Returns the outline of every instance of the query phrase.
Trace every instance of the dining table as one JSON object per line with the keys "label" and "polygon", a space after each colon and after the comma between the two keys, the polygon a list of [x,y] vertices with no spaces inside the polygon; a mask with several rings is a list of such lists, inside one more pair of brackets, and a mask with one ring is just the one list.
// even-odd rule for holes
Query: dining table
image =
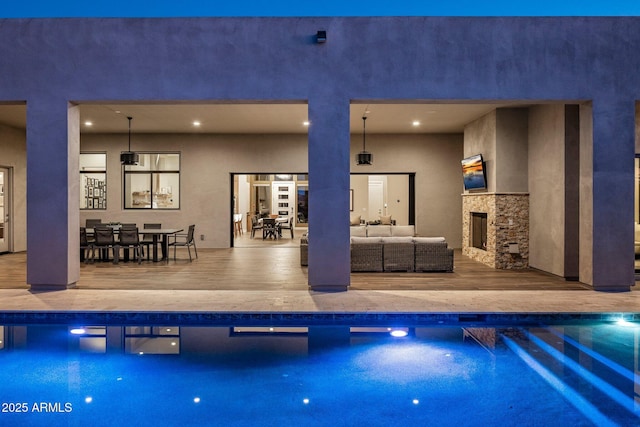
{"label": "dining table", "polygon": [[[138,235],[148,235],[152,237],[153,248],[152,257],[153,262],[158,262],[161,260],[158,255],[158,243],[161,243],[162,260],[167,261],[169,260],[168,253],[169,237],[185,230],[182,228],[168,228],[152,229],[138,228]],[[87,228],[86,232],[89,237],[94,234],[94,228]],[[118,235],[120,227],[113,226],[114,234]],[[125,254],[125,259],[127,258]]]}
{"label": "dining table", "polygon": [[153,250],[152,255],[152,259],[154,263],[159,261],[158,255],[157,244],[160,238],[163,260],[168,261],[168,252],[169,236],[174,235],[183,231],[185,229],[171,228],[149,229],[138,229],[138,233],[141,235],[148,235],[152,236]]}

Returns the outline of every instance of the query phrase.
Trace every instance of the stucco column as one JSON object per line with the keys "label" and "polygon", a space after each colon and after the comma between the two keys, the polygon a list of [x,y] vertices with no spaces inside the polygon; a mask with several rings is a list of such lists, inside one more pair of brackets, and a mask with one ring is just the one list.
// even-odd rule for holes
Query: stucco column
{"label": "stucco column", "polygon": [[623,101],[612,99],[599,99],[581,107],[580,200],[580,281],[592,284],[595,290],[615,292],[620,291],[628,291],[634,283],[634,197],[635,105],[633,101]]}
{"label": "stucco column", "polygon": [[309,172],[309,224],[308,281],[312,290],[325,291],[345,291],[350,283],[349,211],[350,145],[349,122],[349,100],[327,96],[321,96],[310,100],[308,112],[310,121],[308,154]]}
{"label": "stucco column", "polygon": [[72,107],[63,99],[46,99],[27,101],[27,283],[31,285],[31,290],[46,289],[65,289],[79,280],[79,271],[79,116],[78,107]]}

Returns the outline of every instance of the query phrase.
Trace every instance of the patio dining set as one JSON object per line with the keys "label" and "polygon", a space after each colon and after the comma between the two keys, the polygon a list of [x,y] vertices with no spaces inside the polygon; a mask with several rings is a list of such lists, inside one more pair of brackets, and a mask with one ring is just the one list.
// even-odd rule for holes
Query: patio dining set
{"label": "patio dining set", "polygon": [[[190,262],[192,260],[191,247],[193,247],[196,259],[198,255],[194,237],[195,225],[189,225],[187,233],[183,233],[184,229],[180,228],[164,228],[158,223],[146,223],[141,229],[135,224],[111,223],[103,223],[99,220],[91,220],[87,219],[85,227],[80,227],[80,251],[81,261],[94,263],[97,259],[104,261],[109,260],[109,251],[113,254],[113,263],[117,264],[120,260],[120,249],[123,249],[124,261],[128,261],[132,251],[132,258],[140,264],[144,257],[145,247],[147,251],[146,259],[155,262],[163,261],[169,262],[168,252],[170,247],[174,248],[173,257],[176,261],[176,251],[179,246],[187,248]],[[162,259],[158,256],[158,245],[161,249]]]}

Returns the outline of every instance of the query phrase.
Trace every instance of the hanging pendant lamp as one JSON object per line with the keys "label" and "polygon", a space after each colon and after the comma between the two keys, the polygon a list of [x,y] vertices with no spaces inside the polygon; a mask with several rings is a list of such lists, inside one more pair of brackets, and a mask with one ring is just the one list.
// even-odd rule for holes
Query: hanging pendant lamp
{"label": "hanging pendant lamp", "polygon": [[372,165],[372,154],[366,151],[366,116],[363,116],[363,150],[356,155],[356,165]]}
{"label": "hanging pendant lamp", "polygon": [[128,121],[128,151],[122,152],[120,157],[122,165],[137,165],[139,160],[139,155],[131,150],[131,123],[132,117],[127,117]]}

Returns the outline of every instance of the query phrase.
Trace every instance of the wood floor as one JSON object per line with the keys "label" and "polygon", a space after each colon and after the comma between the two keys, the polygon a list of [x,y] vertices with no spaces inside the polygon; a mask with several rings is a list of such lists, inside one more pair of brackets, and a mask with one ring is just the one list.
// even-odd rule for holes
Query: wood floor
{"label": "wood floor", "polygon": [[[77,284],[78,289],[160,290],[308,290],[307,268],[299,266],[299,248],[295,246],[297,239],[275,243],[254,239],[253,247],[239,247],[223,249],[198,249],[199,259],[189,262],[186,250],[178,250],[178,260],[167,263],[143,262],[139,265],[133,262],[114,264],[107,262],[97,262],[93,264],[81,264],[80,279]],[[454,273],[352,273],[351,278],[351,289],[367,290],[584,290],[592,287],[578,282],[569,282],[556,276],[531,269],[518,271],[496,270],[473,261],[455,251]],[[0,255],[0,289],[26,289],[26,253]]]}

